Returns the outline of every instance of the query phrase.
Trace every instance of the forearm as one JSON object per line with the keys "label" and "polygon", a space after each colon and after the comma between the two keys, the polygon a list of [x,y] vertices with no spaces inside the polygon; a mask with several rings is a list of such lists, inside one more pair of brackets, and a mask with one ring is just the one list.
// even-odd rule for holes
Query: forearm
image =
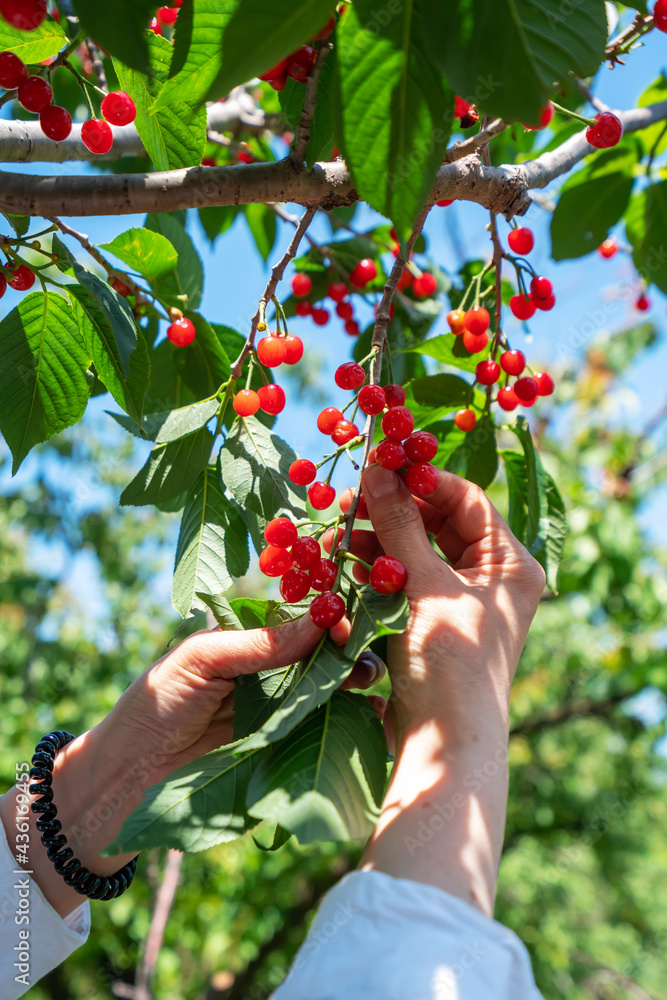
{"label": "forearm", "polygon": [[[138,805],[141,798],[141,785],[112,739],[108,737],[103,723],[61,749],[55,760],[53,778],[53,797],[67,842],[83,865],[98,875],[110,875],[129,861],[133,855],[127,854],[104,858],[100,854],[115,838],[127,816]],[[29,821],[28,864],[21,867],[27,868],[49,903],[63,917],[74,910],[84,898],[68,885],[52,866],[35,825],[38,815],[29,810],[28,815],[20,813],[20,821]],[[4,825],[11,850],[16,842],[17,788],[13,788],[0,799],[0,819]]]}
{"label": "forearm", "polygon": [[436,886],[492,915],[507,810],[507,732],[501,727],[494,736],[476,734],[464,742],[448,742],[442,729],[432,721],[406,736],[402,742],[379,822],[362,858],[361,868],[378,870],[394,876]]}

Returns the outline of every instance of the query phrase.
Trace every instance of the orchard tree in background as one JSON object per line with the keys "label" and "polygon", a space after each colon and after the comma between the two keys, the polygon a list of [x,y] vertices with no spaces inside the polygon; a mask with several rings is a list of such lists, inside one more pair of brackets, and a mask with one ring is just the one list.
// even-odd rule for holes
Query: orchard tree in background
{"label": "orchard tree in background", "polygon": [[[371,566],[353,554],[353,525],[367,518],[358,478],[369,461],[400,471],[416,497],[432,490],[433,466],[447,467],[491,491],[517,536],[544,566],[551,595],[581,586],[581,569],[559,571],[567,533],[561,485],[580,491],[586,473],[562,455],[542,464],[554,393],[568,402],[571,383],[559,384],[508,341],[503,322],[508,313],[531,325],[557,306],[558,289],[529,264],[535,237],[523,220],[534,192],[564,175],[551,219],[552,256],[557,260],[630,251],[639,274],[638,310],[647,309],[650,284],[667,293],[667,188],[661,172],[667,141],[667,80],[650,83],[636,108],[612,111],[591,96],[591,82],[602,65],[621,68],[648,31],[667,31],[667,4],[618,6],[622,27],[608,24],[613,8],[599,0],[508,8],[484,2],[343,3],[186,0],[170,8],[139,2],[105,6],[89,0],[0,0],[0,81],[16,120],[0,120],[0,159],[5,162],[86,160],[98,169],[81,175],[1,173],[0,206],[6,221],[0,295],[22,295],[0,323],[0,427],[17,469],[31,449],[81,420],[89,397],[108,392],[122,412],[112,414],[128,434],[155,445],[145,465],[120,493],[120,505],[182,513],[171,598],[183,618],[209,609],[223,628],[250,628],[307,613],[322,627],[335,627],[346,613],[353,629],[343,649],[325,636],[309,660],[240,683],[235,692],[235,740],[153,787],[118,839],[124,850],[162,845],[192,852],[234,840],[263,821],[274,824],[276,848],[294,833],[299,842],[363,839],[373,828],[386,783],[388,745],[366,698],[337,691],[361,651],[406,628],[408,611],[402,564],[382,556]],[[199,311],[204,273],[185,226],[185,210],[193,207],[212,242],[244,215],[263,258],[272,257],[280,219],[295,229],[243,332]],[[287,398],[277,379],[282,365],[309,366],[302,342],[288,328],[294,315],[327,327],[334,311],[352,341],[353,360],[342,357],[333,381],[350,396],[346,407],[325,406],[318,418],[324,455],[300,456],[271,429]],[[466,261],[454,275],[428,263],[423,227],[430,212],[446,212],[453,199],[473,201],[489,209],[489,259]],[[650,624],[660,601],[634,562],[628,579],[604,580],[607,620],[628,610]],[[128,214],[146,211],[146,222],[97,247],[64,220],[71,216]],[[626,333],[601,353],[602,370],[614,374],[655,337],[646,324]],[[263,573],[280,579],[281,602],[228,596],[256,560]],[[538,826],[565,828],[580,815],[572,805],[550,824],[528,794],[510,820],[509,841],[534,833],[525,816],[533,810]],[[585,711],[567,686],[567,665],[553,656],[553,681],[564,687],[553,725]],[[645,689],[647,673],[629,674],[597,700],[615,707]],[[630,483],[644,439],[638,438],[614,472],[614,491]],[[338,497],[330,479],[339,462],[352,464],[351,491]],[[360,201],[384,218],[362,233],[353,222]],[[354,308],[362,301],[375,306],[375,323],[362,331]],[[601,546],[628,526],[599,524]],[[310,226],[324,215],[331,237],[315,240]],[[443,309],[451,334],[428,336]],[[628,248],[608,235],[623,218]],[[331,553],[321,547],[326,532],[335,541]],[[303,205],[300,217],[282,207]]]}

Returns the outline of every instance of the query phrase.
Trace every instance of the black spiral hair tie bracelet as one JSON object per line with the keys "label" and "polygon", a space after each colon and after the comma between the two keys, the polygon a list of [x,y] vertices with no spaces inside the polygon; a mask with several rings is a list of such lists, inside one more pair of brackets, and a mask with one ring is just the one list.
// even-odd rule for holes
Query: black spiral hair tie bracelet
{"label": "black spiral hair tie bracelet", "polygon": [[100,876],[93,873],[73,856],[73,850],[66,846],[67,838],[61,833],[62,825],[56,818],[57,810],[53,802],[52,781],[53,767],[56,755],[60,750],[75,738],[72,734],[62,731],[53,731],[43,737],[35,748],[29,778],[39,783],[29,785],[29,793],[42,796],[30,804],[32,812],[42,814],[35,823],[48,856],[58,874],[62,876],[65,882],[81,894],[97,900],[109,900],[122,894],[130,886],[136,870],[136,858],[110,876]]}

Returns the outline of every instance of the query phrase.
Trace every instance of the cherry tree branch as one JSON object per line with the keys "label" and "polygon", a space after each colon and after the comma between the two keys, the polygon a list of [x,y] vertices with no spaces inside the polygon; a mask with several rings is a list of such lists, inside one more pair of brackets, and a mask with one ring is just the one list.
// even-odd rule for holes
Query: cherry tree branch
{"label": "cherry tree branch", "polygon": [[315,63],[308,77],[302,113],[297,127],[294,145],[290,158],[296,167],[303,168],[306,148],[310,139],[310,131],[317,102],[317,89],[322,68],[325,59],[332,47],[331,43],[323,42],[318,51]]}
{"label": "cherry tree branch", "polygon": [[[290,202],[324,210],[357,202],[359,198],[346,167],[341,160],[315,164],[311,171],[296,170],[288,158],[278,162],[214,168],[194,168],[147,174],[88,176],[43,176],[0,172],[0,211],[31,216],[66,216],[119,215],[143,212],[161,212],[215,205],[235,205],[262,202]],[[480,162],[478,155],[467,155],[441,168],[431,195],[433,201],[448,198],[472,201],[508,218],[525,213],[531,205],[530,190],[545,187],[556,178],[569,171],[592,151],[582,131],[554,150],[522,164],[490,167]],[[646,107],[633,109],[619,114],[625,130],[630,133],[667,119],[667,100]]]}

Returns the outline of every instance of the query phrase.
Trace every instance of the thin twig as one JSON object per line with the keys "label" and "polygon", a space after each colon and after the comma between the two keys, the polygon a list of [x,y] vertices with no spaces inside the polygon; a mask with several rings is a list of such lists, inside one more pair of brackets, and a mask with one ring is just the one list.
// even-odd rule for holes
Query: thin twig
{"label": "thin twig", "polygon": [[102,60],[100,57],[98,47],[89,37],[86,42],[92,68],[99,88],[108,92],[108,84]]}
{"label": "thin twig", "polygon": [[293,148],[290,154],[290,161],[299,169],[303,168],[306,148],[310,139],[310,131],[317,102],[317,88],[322,67],[325,59],[332,46],[330,42],[323,42],[318,51],[315,63],[308,77],[303,108],[297,128]]}
{"label": "thin twig", "polygon": [[618,53],[625,52],[629,50],[625,47],[642,36],[654,27],[652,16],[646,16],[638,13],[633,22],[628,28],[615,38],[611,40],[607,46],[605,54],[605,59],[611,60],[612,66],[617,62],[623,64],[623,61],[618,58]]}
{"label": "thin twig", "polygon": [[88,236],[77,231],[57,218],[50,216],[46,218],[64,234],[76,239],[80,244],[107,273],[110,278],[116,277],[126,285],[136,297],[143,295],[144,290],[133,281],[126,273],[116,270],[106,259],[94,245]]}
{"label": "thin twig", "polygon": [[[374,386],[380,383],[383,356],[387,340],[387,327],[390,320],[390,311],[396,288],[416,241],[420,235],[431,207],[431,203],[427,202],[418,215],[412,232],[407,242],[405,258],[401,249],[398,254],[384,288],[382,297],[378,305],[370,350],[375,350],[375,355],[370,364],[369,383]],[[368,458],[372,447],[376,417],[368,414],[362,435],[365,440],[363,455],[360,465],[361,470],[350,506],[344,517],[346,522],[344,531],[336,550],[336,554],[350,551],[351,534],[362,491],[362,478],[368,463]]]}
{"label": "thin twig", "polygon": [[138,968],[135,981],[135,986],[139,995],[145,990],[145,995],[150,996],[150,985],[156,966],[162,944],[167,923],[174,901],[180,878],[180,872],[184,853],[170,848],[167,853],[165,868],[162,880],[156,896],[151,923],[143,956]]}
{"label": "thin twig", "polygon": [[482,129],[476,134],[462,141],[456,143],[445,151],[443,162],[450,163],[469,155],[484,147],[496,136],[497,136],[510,126],[500,119],[495,119],[486,127]]}
{"label": "thin twig", "polygon": [[284,255],[278,263],[272,268],[271,275],[264,292],[259,301],[258,307],[251,321],[251,329],[244,345],[239,355],[233,364],[231,374],[233,380],[240,376],[244,360],[253,348],[258,324],[272,298],[289,262],[295,257],[302,239],[311,223],[316,211],[315,207],[306,209],[300,220],[294,235]]}

